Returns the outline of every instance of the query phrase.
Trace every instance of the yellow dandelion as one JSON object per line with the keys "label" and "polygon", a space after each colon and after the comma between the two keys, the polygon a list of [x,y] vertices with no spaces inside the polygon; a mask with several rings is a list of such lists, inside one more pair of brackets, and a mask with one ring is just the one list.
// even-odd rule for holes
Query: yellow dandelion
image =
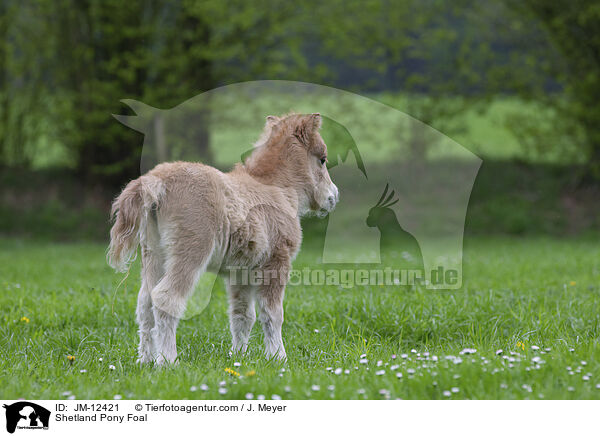
{"label": "yellow dandelion", "polygon": [[521,348],[524,352],[525,348],[525,344],[519,341],[518,343],[517,341],[517,345],[516,343],[517,348]]}
{"label": "yellow dandelion", "polygon": [[574,281],[570,281],[570,286],[575,286],[576,284],[576,282]]}
{"label": "yellow dandelion", "polygon": [[251,370],[245,373],[246,378],[247,377],[251,377],[255,375],[256,375],[256,371],[252,370]]}
{"label": "yellow dandelion", "polygon": [[28,323],[30,322],[30,319],[24,316],[20,319],[21,322]]}
{"label": "yellow dandelion", "polygon": [[233,376],[239,377],[241,375],[238,372],[230,368],[225,368],[224,371],[229,374]]}
{"label": "yellow dandelion", "polygon": [[72,362],[76,359],[75,356],[71,355],[68,355],[67,358],[71,364],[72,363],[74,363]]}

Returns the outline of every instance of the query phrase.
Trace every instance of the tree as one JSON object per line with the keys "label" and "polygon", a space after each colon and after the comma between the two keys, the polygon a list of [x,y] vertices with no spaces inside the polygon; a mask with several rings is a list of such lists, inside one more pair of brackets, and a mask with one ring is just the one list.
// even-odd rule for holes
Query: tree
{"label": "tree", "polygon": [[45,22],[39,15],[40,6],[36,3],[21,3],[9,0],[0,2],[0,164],[24,167],[30,163],[34,155],[33,150],[41,137],[47,132],[46,125],[37,119],[48,113],[50,101],[45,84],[46,78],[44,74],[48,67],[50,60],[49,52],[44,45],[45,34],[48,29]]}
{"label": "tree", "polygon": [[[0,32],[5,36],[0,46],[0,57],[8,59],[4,75],[0,76],[0,96],[7,101],[8,110],[2,112],[4,138],[33,130],[18,128],[20,124],[52,124],[55,139],[65,145],[73,157],[78,171],[84,180],[119,184],[139,173],[139,157],[142,141],[140,135],[115,122],[110,114],[123,112],[124,108],[119,101],[125,98],[140,100],[157,107],[174,106],[200,93],[228,83],[257,78],[300,78],[307,72],[295,19],[297,6],[290,2],[273,3],[266,0],[251,3],[235,0],[230,2],[178,0],[174,2],[133,0],[124,4],[117,1],[38,0],[34,2],[2,2],[8,9],[0,19]],[[34,112],[30,106],[20,106],[8,96],[16,80],[27,91],[33,105],[45,101],[52,106]],[[200,148],[208,150],[209,133],[208,128],[194,139]],[[32,144],[32,139],[18,137],[10,141],[17,145],[10,150],[24,151],[23,144]],[[18,15],[22,20],[10,20],[8,12]],[[40,123],[29,123],[26,119],[34,119]],[[191,122],[206,123],[205,118]],[[4,155],[7,149],[3,140]]]}
{"label": "tree", "polygon": [[[160,20],[155,26],[158,31],[153,34],[152,60],[148,66],[149,76],[144,95],[144,101],[155,107],[172,107],[198,94],[226,84],[259,78],[273,78],[285,71],[288,79],[295,74],[297,78],[305,75],[304,58],[300,51],[300,42],[293,19],[297,7],[292,3],[275,3],[267,1],[248,2],[237,0],[228,2],[226,7],[219,1],[200,2],[185,0],[164,5]],[[192,111],[196,128],[189,131],[194,135],[187,141],[195,144],[204,161],[211,162],[209,145],[210,117],[209,108]],[[186,129],[178,126],[176,133],[170,132],[169,136],[187,134]],[[157,118],[155,131],[159,133],[165,128]],[[156,139],[158,147],[164,141],[159,134]]]}
{"label": "tree", "polygon": [[[485,78],[475,73],[481,64],[473,60],[473,53],[483,53],[482,48],[486,42],[480,39],[464,13],[472,2],[464,1],[450,3],[435,0],[425,1],[373,1],[360,2],[325,2],[320,6],[319,15],[324,20],[335,17],[334,25],[330,26],[321,21],[318,29],[325,53],[342,61],[359,67],[369,72],[371,86],[388,90],[400,90],[405,98],[399,100],[383,99],[387,102],[427,124],[449,133],[453,127],[446,122],[474,104],[475,97],[481,98],[481,93],[473,92],[484,85]],[[419,123],[412,123],[408,141],[411,154],[416,161],[424,158],[432,138],[427,138]]]}
{"label": "tree", "polygon": [[522,3],[510,3],[517,10],[536,18],[543,26],[547,32],[548,37],[564,58],[564,63],[556,72],[556,77],[564,86],[566,99],[554,99],[552,102],[563,121],[568,120],[570,124],[579,127],[583,136],[580,147],[587,160],[587,172],[596,178],[600,177],[600,107],[597,103],[600,99],[600,4],[592,0],[558,0],[550,2],[539,0],[527,0]]}

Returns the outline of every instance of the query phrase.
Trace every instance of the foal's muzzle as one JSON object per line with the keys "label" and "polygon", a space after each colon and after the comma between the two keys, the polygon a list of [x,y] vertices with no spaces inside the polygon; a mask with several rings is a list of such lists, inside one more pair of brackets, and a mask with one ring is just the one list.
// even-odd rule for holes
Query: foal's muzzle
{"label": "foal's muzzle", "polygon": [[325,204],[321,206],[321,207],[317,213],[317,216],[321,217],[321,218],[325,216],[329,213],[334,210],[339,200],[339,191],[336,185],[332,183],[329,190],[329,195],[327,196]]}

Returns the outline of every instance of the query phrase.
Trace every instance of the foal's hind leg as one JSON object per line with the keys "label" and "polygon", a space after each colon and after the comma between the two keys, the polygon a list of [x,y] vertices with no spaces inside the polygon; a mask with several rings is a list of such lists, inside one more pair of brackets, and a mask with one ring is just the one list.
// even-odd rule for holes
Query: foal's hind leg
{"label": "foal's hind leg", "polygon": [[173,362],[177,359],[176,340],[176,331],[179,319],[183,316],[188,298],[192,292],[201,274],[205,271],[208,257],[201,255],[197,257],[172,256],[167,262],[166,272],[164,276],[151,292],[155,325],[152,331],[155,350],[155,360],[158,365],[167,362]]}
{"label": "foal's hind leg", "polygon": [[164,272],[163,267],[163,261],[159,252],[145,245],[142,248],[142,284],[139,292],[136,312],[137,320],[139,327],[139,336],[140,340],[138,350],[138,363],[148,363],[153,360],[154,348],[151,330],[154,328],[155,322],[152,306],[151,291],[157,284],[160,280]]}

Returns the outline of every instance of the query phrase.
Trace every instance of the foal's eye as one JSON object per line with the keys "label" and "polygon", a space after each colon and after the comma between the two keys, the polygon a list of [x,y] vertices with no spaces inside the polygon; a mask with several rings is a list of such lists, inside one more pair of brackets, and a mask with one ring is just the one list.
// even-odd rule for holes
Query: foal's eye
{"label": "foal's eye", "polygon": [[326,161],[327,163],[327,159],[326,157],[322,157],[320,160],[321,164],[324,165],[325,165]]}

